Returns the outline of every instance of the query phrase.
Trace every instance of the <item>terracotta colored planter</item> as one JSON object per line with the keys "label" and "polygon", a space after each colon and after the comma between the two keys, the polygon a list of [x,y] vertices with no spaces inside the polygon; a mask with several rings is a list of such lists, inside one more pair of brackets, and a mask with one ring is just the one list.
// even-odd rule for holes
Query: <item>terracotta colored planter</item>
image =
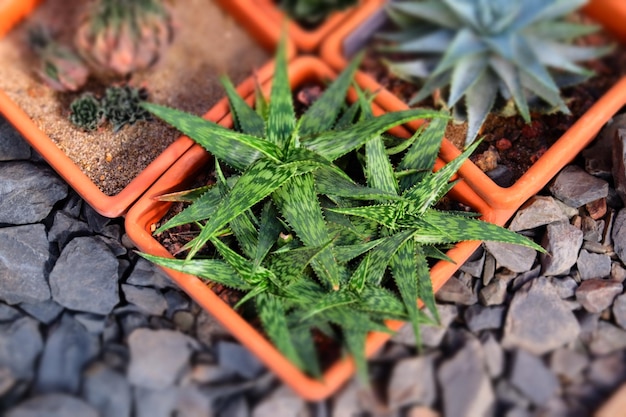
{"label": "terracotta colored planter", "polygon": [[[275,43],[271,38],[267,39],[266,33],[271,33],[282,26],[283,22],[286,18],[284,13],[280,10],[272,0],[217,0],[224,9],[229,11],[238,21],[250,31],[256,33],[261,42],[269,44]],[[293,41],[298,49],[304,52],[314,52],[327,37],[348,17],[360,15],[379,8],[385,0],[359,0],[359,4],[347,9],[333,13],[324,22],[314,29],[306,29],[292,21],[288,23],[289,38]]]}
{"label": "terracotta colored planter", "polygon": [[[199,304],[218,319],[239,341],[259,357],[261,361],[297,393],[308,400],[316,401],[328,397],[354,374],[354,364],[350,358],[340,360],[331,365],[324,374],[322,380],[310,378],[285,358],[267,339],[217,296],[197,277],[170,270],[166,270],[170,277]],[[154,239],[151,233],[169,209],[170,203],[156,201],[154,197],[166,193],[185,189],[186,185],[196,174],[206,167],[211,159],[210,155],[196,144],[184,154],[150,189],[130,210],[126,218],[126,232],[140,250],[154,255],[172,257],[164,247]],[[477,248],[481,242],[469,241],[457,245],[447,253],[457,263],[439,262],[430,270],[434,289],[436,292]],[[329,79],[336,75],[325,65],[313,57],[304,57],[296,60],[289,66],[289,74],[292,87],[308,82]],[[483,219],[503,225],[513,211],[494,211],[461,180],[450,193],[452,197],[471,206],[483,215]],[[373,333],[367,338],[366,353],[369,358],[390,338],[388,334]],[[405,323],[395,321],[388,323],[390,328],[397,330]],[[219,123],[228,127],[232,126],[232,119],[228,116]],[[374,103],[375,114],[384,111]],[[264,87],[265,91],[269,90],[268,82]],[[444,163],[439,160],[439,166]]]}
{"label": "terracotta colored planter", "polygon": [[[99,213],[107,217],[117,217],[123,215],[133,203],[187,150],[195,143],[189,138],[182,136],[171,144],[141,172],[133,179],[117,194],[111,196],[104,193],[46,134],[35,125],[28,115],[0,89],[0,112],[22,135],[25,139],[80,196]],[[28,14],[38,2],[33,0],[0,0],[0,4],[6,7],[0,9],[0,32]],[[225,97],[208,111],[203,117],[217,122],[226,115],[229,109]],[[257,71],[257,78],[262,81],[270,77],[273,72],[273,60]],[[240,94],[247,95],[254,91],[255,80],[251,77],[238,86]],[[274,41],[270,44],[262,45],[270,51],[279,39],[279,29],[277,28],[272,32],[268,32],[266,36]],[[289,41],[287,49],[288,60],[295,56],[295,46]]]}
{"label": "terracotta colored planter", "polygon": [[[569,162],[590,143],[602,127],[626,102],[626,77],[620,81],[603,96],[551,147],[539,158],[537,162],[510,187],[500,187],[472,162],[467,160],[458,173],[495,210],[514,211],[525,201],[540,190]],[[369,39],[374,31],[384,23],[386,17],[382,8],[360,19],[350,18],[322,45],[321,55],[328,64],[337,70],[344,68],[348,63],[347,59]],[[620,41],[626,41],[626,4],[620,0],[594,0],[583,10],[618,36]],[[358,82],[373,91],[380,90],[378,96],[381,107],[388,111],[396,111],[406,109],[408,105],[383,87],[368,74],[359,74]],[[439,156],[448,162],[461,153],[451,142],[444,140]]]}
{"label": "terracotta colored planter", "polygon": [[41,0],[0,0],[0,37],[7,33],[10,29],[33,10]]}

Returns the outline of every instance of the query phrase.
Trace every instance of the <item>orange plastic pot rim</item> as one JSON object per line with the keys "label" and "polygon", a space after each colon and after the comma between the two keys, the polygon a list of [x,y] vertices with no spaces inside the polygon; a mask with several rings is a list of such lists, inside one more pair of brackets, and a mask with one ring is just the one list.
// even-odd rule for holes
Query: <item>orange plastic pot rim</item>
{"label": "orange plastic pot rim", "polygon": [[359,4],[353,6],[345,10],[333,13],[322,23],[314,29],[309,30],[302,27],[295,22],[288,19],[285,14],[275,4],[273,0],[218,0],[220,4],[237,18],[244,25],[251,25],[256,28],[257,26],[264,31],[274,31],[276,27],[280,27],[286,20],[289,37],[298,49],[304,52],[314,52],[322,43],[343,21],[362,9],[378,8],[385,0],[359,0]]}
{"label": "orange plastic pot rim", "polygon": [[[283,356],[272,344],[218,297],[197,277],[184,274],[166,269],[171,278],[187,292],[192,298],[213,315],[245,346],[258,356],[260,360],[297,393],[304,398],[311,401],[318,401],[331,395],[343,385],[354,373],[354,365],[352,360],[348,358],[337,361],[324,374],[322,380],[317,380],[307,376]],[[140,250],[154,255],[172,257],[152,236],[151,231],[167,211],[170,204],[156,201],[154,197],[161,194],[181,189],[181,183],[198,171],[210,160],[210,156],[198,145],[195,145],[172,166],[130,210],[126,218],[126,229],[129,236]],[[476,250],[481,242],[469,241],[457,245],[447,253],[456,263],[439,262],[430,270],[434,291],[438,290],[465,260]],[[289,67],[290,83],[295,86],[313,79],[322,80],[334,77],[333,71],[315,58],[304,57],[296,60]],[[451,192],[451,196],[469,205],[482,214],[484,220],[503,224],[506,219],[493,210],[466,185],[461,180]],[[369,358],[390,338],[389,334],[373,333],[367,339],[366,354]],[[219,124],[232,127],[232,119],[228,115]],[[395,321],[388,323],[391,329],[396,330],[404,323]],[[271,86],[269,80],[263,87],[266,92]],[[252,97],[248,97],[248,102],[252,102]],[[439,165],[444,163],[440,160]]]}
{"label": "orange plastic pot rim", "polygon": [[[41,130],[37,127],[27,114],[0,89],[0,113],[21,133],[24,138],[85,201],[101,215],[112,218],[124,215],[131,205],[187,150],[195,143],[184,135],[171,144],[141,172],[134,178],[116,195],[107,195]],[[0,3],[5,8],[0,8],[0,32],[5,25],[13,24],[30,13],[40,0],[6,0]],[[227,100],[223,98],[202,116],[213,121],[217,121],[224,117],[229,111]],[[273,75],[273,59],[256,72],[256,78],[262,81]],[[250,77],[238,86],[240,94],[247,95],[254,91],[255,77]],[[295,47],[288,41],[287,52],[288,59],[295,57]],[[276,44],[280,33],[276,30],[272,35],[272,45]]]}
{"label": "orange plastic pot rim", "polygon": [[[626,102],[626,81],[621,80],[606,93],[564,134],[539,158],[537,162],[510,187],[500,187],[471,161],[466,161],[458,172],[480,197],[495,210],[514,211],[525,201],[540,190],[568,163],[593,140],[603,126]],[[592,0],[583,10],[609,30],[619,36],[621,40],[626,40],[626,4],[621,0]],[[348,63],[342,52],[344,40],[354,31],[381,9],[367,15],[352,16],[322,45],[321,52],[323,58],[329,65],[337,70],[344,68]],[[368,86],[372,90],[378,89],[381,106],[387,111],[395,111],[407,109],[408,105],[383,87],[368,74],[360,74],[360,83]],[[451,142],[444,140],[440,155],[445,161],[450,161],[461,153]]]}

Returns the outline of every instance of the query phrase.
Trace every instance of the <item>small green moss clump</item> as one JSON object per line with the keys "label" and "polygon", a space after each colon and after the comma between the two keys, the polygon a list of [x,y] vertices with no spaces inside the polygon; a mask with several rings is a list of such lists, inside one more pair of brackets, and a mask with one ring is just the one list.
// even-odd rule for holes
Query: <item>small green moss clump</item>
{"label": "small green moss clump", "polygon": [[104,110],[99,100],[92,93],[85,93],[73,101],[70,106],[71,113],[69,119],[73,124],[87,131],[95,131],[104,121]]}
{"label": "small green moss clump", "polygon": [[140,103],[148,99],[148,91],[144,88],[136,88],[128,86],[121,87],[108,87],[102,100],[102,106],[104,110],[106,119],[113,125],[114,132],[118,131],[126,125],[131,125],[141,120],[152,120],[150,113],[141,107]]}

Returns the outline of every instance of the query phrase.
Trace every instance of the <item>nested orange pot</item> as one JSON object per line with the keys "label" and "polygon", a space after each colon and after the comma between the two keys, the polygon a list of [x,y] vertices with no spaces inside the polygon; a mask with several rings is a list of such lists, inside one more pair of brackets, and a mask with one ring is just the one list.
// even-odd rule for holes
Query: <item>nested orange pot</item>
{"label": "nested orange pot", "polygon": [[[281,27],[286,19],[285,14],[278,8],[273,0],[218,0],[221,6],[228,11],[243,25],[256,34],[263,43],[276,44],[272,37],[267,39],[265,33],[273,30],[277,27]],[[287,28],[290,40],[294,42],[298,50],[305,52],[315,52],[324,40],[339,27],[348,17],[368,14],[372,10],[378,9],[384,2],[384,0],[358,0],[358,4],[344,10],[332,13],[327,19],[316,27],[311,29],[300,26],[297,22],[291,21],[287,24]]]}
{"label": "nested orange pot", "polygon": [[[107,195],[94,183],[68,155],[59,148],[45,132],[38,128],[25,111],[0,90],[0,112],[22,135],[25,139],[80,196],[99,213],[107,217],[117,217],[123,215],[134,202],[186,151],[193,145],[193,141],[183,136],[173,142],[141,172],[136,176],[116,195]],[[31,12],[40,1],[34,0],[0,0],[0,36],[6,33],[14,25]],[[205,113],[205,118],[215,121],[222,119],[228,113],[228,105],[225,97]],[[264,32],[264,36],[273,42],[261,45],[266,49],[272,52],[280,36],[280,27],[275,27]],[[257,79],[264,80],[270,77],[273,72],[274,62],[270,61],[257,71]],[[247,95],[254,90],[255,80],[251,77],[238,86],[240,94]],[[288,42],[287,51],[288,60],[295,56],[295,48],[292,42]]]}
{"label": "nested orange pot", "polygon": [[[315,401],[328,397],[341,387],[353,374],[355,369],[351,358],[340,359],[328,367],[320,380],[309,377],[283,356],[270,341],[213,292],[204,282],[197,277],[166,269],[170,277],[191,297],[210,313],[271,370],[298,394],[308,400]],[[161,223],[172,203],[157,201],[155,197],[166,193],[184,190],[199,173],[210,168],[211,156],[198,145],[194,145],[170,168],[128,212],[125,225],[128,235],[141,251],[154,255],[168,257],[173,257],[153,236],[152,231]],[[289,78],[292,89],[313,82],[319,83],[335,77],[335,73],[321,61],[312,57],[301,57],[289,64]],[[466,241],[458,244],[447,253],[456,263],[439,262],[430,269],[434,292],[441,287],[481,244],[477,241]],[[508,219],[513,211],[494,211],[464,182],[460,180],[449,194],[452,198],[468,205],[481,214],[484,220],[502,224]],[[366,354],[369,358],[390,338],[389,334],[371,333],[366,342]],[[398,329],[405,323],[391,320],[388,324],[393,331]],[[222,126],[232,127],[232,119],[230,115],[219,122]],[[374,102],[374,113],[380,115],[385,111]],[[268,81],[263,87],[266,95],[271,85]],[[352,91],[347,100],[354,100],[355,96]],[[395,133],[403,134],[401,126]],[[253,97],[248,97],[248,102],[252,103]],[[438,160],[439,167],[444,161]]]}
{"label": "nested orange pot", "polygon": [[[482,199],[496,210],[509,212],[515,210],[529,198],[539,191],[568,163],[591,142],[602,127],[626,102],[626,78],[619,81],[608,91],[584,114],[510,187],[500,187],[471,161],[467,160],[458,172]],[[376,30],[385,22],[385,10],[381,8],[365,16],[349,18],[337,31],[325,41],[321,48],[322,59],[336,70],[344,69],[353,53],[365,44]],[[626,44],[626,3],[621,0],[591,0],[583,11],[602,25],[620,41]],[[407,109],[408,105],[392,93],[384,88],[370,75],[362,73],[358,75],[358,82],[372,90],[379,90],[378,96],[381,107],[388,111],[395,111]],[[440,154],[442,160],[449,161],[459,155],[460,151],[449,141],[444,139]]]}

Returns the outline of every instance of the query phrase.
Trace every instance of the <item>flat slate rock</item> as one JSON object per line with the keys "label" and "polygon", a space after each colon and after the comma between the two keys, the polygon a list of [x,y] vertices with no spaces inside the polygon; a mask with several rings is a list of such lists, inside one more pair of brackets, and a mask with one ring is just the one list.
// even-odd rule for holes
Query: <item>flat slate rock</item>
{"label": "flat slate rock", "polygon": [[29,317],[22,317],[11,323],[0,324],[0,366],[4,366],[10,369],[15,378],[28,381],[33,379],[35,375],[35,365],[43,349],[43,341],[42,336],[39,330],[39,323],[35,320]]}
{"label": "flat slate rock", "polygon": [[81,374],[85,365],[98,355],[100,348],[100,344],[98,338],[90,333],[68,313],[64,313],[58,326],[54,327],[48,336],[39,365],[36,386],[37,391],[42,393],[63,392],[77,394],[81,383]]}
{"label": "flat slate rock", "polygon": [[545,196],[534,196],[522,207],[517,211],[508,228],[513,231],[519,231],[533,229],[551,223],[561,221],[567,221],[568,217],[560,208],[560,206],[553,197]]}
{"label": "flat slate rock", "polygon": [[173,288],[177,288],[176,286],[159,267],[142,258],[139,258],[127,280],[126,283],[138,286],[145,286],[160,289]]}
{"label": "flat slate rock", "polygon": [[252,417],[266,417],[289,416],[302,416],[306,408],[306,403],[290,389],[286,386],[282,385],[259,403],[253,410]]}
{"label": "flat slate rock", "polygon": [[58,303],[69,309],[103,315],[110,313],[114,306],[119,303],[118,282],[118,259],[100,239],[93,237],[77,237],[67,244],[56,263],[50,275],[50,284],[53,299]]}
{"label": "flat slate rock", "polygon": [[521,349],[515,351],[510,379],[511,384],[515,387],[527,398],[534,404],[538,406],[545,405],[556,393],[559,387],[559,381],[555,375],[543,362],[540,358]]}
{"label": "flat slate rock", "polygon": [[493,242],[487,241],[484,244],[487,249],[493,256],[496,260],[498,265],[506,268],[513,272],[521,273],[530,270],[534,263],[537,253],[534,249],[524,246],[498,242]]}
{"label": "flat slate rock", "polygon": [[626,294],[622,294],[617,296],[614,301],[612,307],[613,316],[616,322],[621,328],[626,329]]}
{"label": "flat slate rock", "polygon": [[31,150],[30,146],[21,135],[5,118],[0,115],[0,161],[23,160],[29,159],[31,155]]}
{"label": "flat slate rock", "polygon": [[546,250],[547,254],[541,254],[542,274],[547,276],[562,275],[567,274],[578,259],[578,254],[583,242],[583,231],[567,222],[550,223],[547,227],[542,245]]}
{"label": "flat slate rock", "polygon": [[100,417],[95,409],[83,401],[79,399],[69,395],[57,393],[50,394],[33,397],[25,401],[6,413],[6,417],[79,417]]}
{"label": "flat slate rock", "polygon": [[35,303],[46,300],[50,298],[50,290],[47,280],[48,263],[50,255],[44,224],[33,224],[29,225],[0,228],[0,273],[0,300],[12,305],[24,302]]}
{"label": "flat slate rock", "polygon": [[611,270],[611,257],[607,254],[600,254],[592,253],[584,249],[581,249],[576,264],[581,280],[584,280],[596,278],[604,278],[609,277]]}
{"label": "flat slate rock", "polygon": [[68,185],[62,180],[47,166],[38,166],[28,162],[5,162],[0,164],[0,223],[6,223],[16,225],[36,223],[44,219],[51,211],[55,203],[66,197],[68,192]]}
{"label": "flat slate rock", "polygon": [[622,262],[622,263],[626,264],[626,208],[622,208],[618,213],[614,221],[611,233],[611,237],[613,241],[614,250]]}
{"label": "flat slate rock", "polygon": [[398,361],[394,366],[390,379],[387,391],[388,404],[391,409],[395,410],[407,405],[416,404],[430,406],[434,404],[437,394],[434,370],[434,357],[431,355],[426,355],[408,358]]}
{"label": "flat slate rock", "polygon": [[140,328],[133,331],[128,338],[131,358],[128,370],[128,379],[130,383],[136,386],[154,390],[162,390],[174,385],[181,375],[183,370],[187,366],[196,342],[189,337],[178,332],[164,329],[160,330],[152,330],[144,328]]}
{"label": "flat slate rock", "polygon": [[217,344],[217,353],[218,363],[221,367],[234,372],[246,379],[253,379],[261,375],[265,369],[264,365],[246,348],[239,344],[226,341],[219,341]]}
{"label": "flat slate rock", "polygon": [[130,417],[132,409],[132,392],[130,384],[124,375],[100,363],[90,367],[84,374],[84,379],[81,391],[82,397],[100,413],[100,417]]}
{"label": "flat slate rock", "polygon": [[611,306],[616,296],[622,293],[624,284],[608,280],[598,279],[590,279],[582,282],[576,291],[576,299],[585,309],[591,313],[599,313]]}
{"label": "flat slate rock", "polygon": [[484,366],[484,355],[480,342],[474,338],[470,338],[462,349],[451,358],[442,363],[437,372],[439,383],[442,389],[442,397],[443,409],[446,417],[462,417],[491,415],[495,402],[495,396],[487,373]]}
{"label": "flat slate rock", "polygon": [[21,302],[18,306],[28,314],[42,323],[48,325],[58,318],[63,311],[63,307],[51,299],[34,303]]}
{"label": "flat slate rock", "polygon": [[605,355],[626,348],[626,331],[610,323],[603,320],[600,320],[597,327],[593,333],[589,345],[590,351],[596,355]]}
{"label": "flat slate rock", "polygon": [[549,186],[549,190],[553,196],[573,208],[577,208],[602,198],[606,198],[608,194],[608,182],[593,176],[589,174],[581,168],[575,165],[568,165],[558,174]]}
{"label": "flat slate rock", "polygon": [[471,305],[476,303],[478,299],[477,296],[472,289],[467,286],[455,276],[451,276],[435,295],[436,299],[441,302],[445,302],[456,303],[464,305]]}
{"label": "flat slate rock", "polygon": [[167,301],[159,291],[153,288],[145,287],[138,287],[126,284],[121,284],[122,291],[127,302],[139,308],[143,312],[150,315],[161,316],[168,309]]}
{"label": "flat slate rock", "polygon": [[526,286],[516,292],[510,304],[505,323],[502,343],[505,348],[512,347],[519,347],[537,355],[541,355],[576,340],[580,332],[580,326],[575,316],[561,299],[547,278],[539,277]]}

